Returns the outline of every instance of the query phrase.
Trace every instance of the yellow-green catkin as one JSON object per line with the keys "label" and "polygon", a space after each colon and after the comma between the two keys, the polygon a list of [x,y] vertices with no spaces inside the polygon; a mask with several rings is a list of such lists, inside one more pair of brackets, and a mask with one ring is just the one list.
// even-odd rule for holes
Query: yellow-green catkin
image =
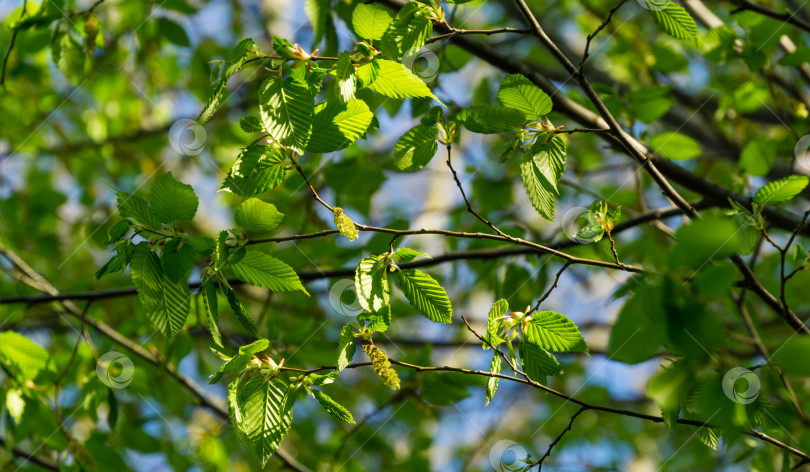
{"label": "yellow-green catkin", "polygon": [[371,360],[375,373],[381,380],[383,384],[394,390],[399,390],[400,386],[400,380],[395,370],[393,369],[387,355],[373,344],[369,343],[364,345],[363,348]]}
{"label": "yellow-green catkin", "polygon": [[334,207],[334,222],[340,234],[344,236],[351,241],[357,239],[359,233],[351,219],[343,213],[343,209],[339,207]]}

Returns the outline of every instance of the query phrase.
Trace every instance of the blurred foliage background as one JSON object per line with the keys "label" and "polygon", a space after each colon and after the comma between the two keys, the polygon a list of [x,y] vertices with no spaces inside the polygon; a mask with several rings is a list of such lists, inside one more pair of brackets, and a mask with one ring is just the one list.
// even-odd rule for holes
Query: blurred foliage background
{"label": "blurred foliage background", "polygon": [[[193,186],[201,205],[187,232],[210,236],[233,225],[233,210],[241,199],[218,188],[241,148],[256,139],[239,128],[240,117],[257,112],[259,84],[270,72],[250,63],[229,82],[224,105],[205,125],[205,137],[169,133],[179,119],[195,119],[213,91],[212,68],[241,38],[252,37],[261,51],[270,52],[274,34],[330,57],[353,47],[349,20],[356,2],[345,0],[265,1],[124,0],[51,2],[0,0],[0,53],[7,54],[0,105],[0,330],[22,334],[48,350],[47,367],[32,384],[18,385],[4,369],[2,391],[6,403],[0,426],[3,470],[39,470],[43,465],[66,470],[259,470],[256,454],[239,442],[227,421],[207,408],[167,368],[187,376],[224,407],[226,387],[205,383],[219,365],[196,297],[183,333],[171,339],[155,333],[134,295],[97,299],[85,309],[88,326],[58,303],[3,303],[3,299],[40,295],[19,275],[18,257],[63,293],[132,287],[126,273],[95,280],[93,274],[109,257],[107,230],[117,219],[115,189],[141,194],[165,171]],[[578,265],[568,267],[543,307],[565,314],[581,327],[591,354],[562,354],[564,374],[548,378],[550,387],[590,403],[659,416],[663,406],[693,405],[702,420],[724,425],[722,440],[688,426],[674,427],[621,415],[585,410],[545,463],[546,470],[786,470],[800,463],[781,449],[740,433],[751,426],[800,450],[810,451],[806,416],[809,344],[782,320],[782,312],[751,294],[738,303],[744,278],[726,257],[740,252],[766,290],[788,303],[801,321],[810,316],[810,275],[800,245],[807,246],[806,227],[794,241],[790,225],[745,226],[742,215],[730,215],[727,197],[686,177],[675,187],[708,218],[690,225],[675,211],[613,235],[621,262],[647,268],[646,275]],[[741,6],[748,2],[682,2],[697,22],[698,35],[685,41],[666,35],[643,2],[626,1],[591,45],[585,75],[623,128],[686,172],[748,198],[768,182],[810,171],[808,30]],[[503,381],[493,401],[484,408],[484,377],[398,369],[403,389],[393,394],[367,369],[348,369],[327,391],[353,413],[358,425],[338,424],[311,400],[297,403],[292,431],[282,446],[297,462],[312,470],[487,470],[518,466],[492,452],[503,439],[539,458],[579,407],[521,384]],[[562,219],[597,200],[622,209],[622,220],[672,205],[643,171],[599,133],[565,134],[568,156],[554,223],[540,218],[523,191],[517,159],[499,163],[507,138],[462,131],[454,150],[454,163],[474,208],[512,235],[546,245],[569,242]],[[419,173],[398,172],[391,157],[395,141],[418,122],[431,103],[427,99],[385,100],[368,95],[380,127],[344,151],[303,157],[301,162],[321,196],[360,223],[397,229],[428,228],[487,233],[490,229],[470,215],[446,166],[443,150]],[[329,292],[346,276],[305,281],[310,297],[241,286],[237,289],[277,357],[300,369],[334,364],[339,330],[349,319],[334,307],[353,303]],[[528,251],[496,257],[452,260],[427,269],[447,290],[456,313],[483,328],[492,302],[504,297],[515,310],[534,304],[553,283],[563,261]],[[438,326],[419,316],[398,295],[391,329],[375,340],[395,360],[487,370],[491,359],[461,321]],[[447,39],[431,43],[424,64],[438,71],[425,77],[450,116],[469,106],[493,103],[504,71]],[[266,245],[300,273],[355,267],[362,257],[387,251],[390,236],[363,232],[355,243],[334,236]],[[548,35],[578,65],[588,38],[605,20],[619,1],[528,1]],[[471,38],[511,60],[519,61],[554,84],[558,96],[592,109],[576,82],[531,34],[503,34]],[[287,215],[274,237],[333,229],[332,216],[315,202],[300,176],[292,171],[282,185],[261,196]],[[512,1],[479,0],[443,6],[449,25],[463,29],[527,28],[523,16]],[[134,374],[125,389],[110,389],[100,380],[90,346],[76,340],[85,328],[99,352],[119,351],[134,363]],[[505,246],[496,241],[415,235],[398,242],[435,256]],[[723,392],[721,379],[733,367],[752,369],[760,385],[756,402],[742,408]],[[146,351],[162,353],[158,366],[132,353],[98,327],[103,322]],[[610,243],[606,240],[565,249],[577,257],[614,261]],[[808,24],[810,13],[800,0],[757,2]],[[235,348],[250,341],[242,326],[225,316],[221,327]],[[778,209],[800,222],[809,195],[807,190]],[[589,128],[556,109],[547,116],[556,125]],[[39,11],[53,14],[20,28]],[[266,471],[291,466],[273,458]],[[783,263],[794,275],[782,288]],[[787,250],[787,261],[762,235]],[[72,364],[56,388],[51,386],[67,364]],[[756,342],[775,355],[766,359]]]}

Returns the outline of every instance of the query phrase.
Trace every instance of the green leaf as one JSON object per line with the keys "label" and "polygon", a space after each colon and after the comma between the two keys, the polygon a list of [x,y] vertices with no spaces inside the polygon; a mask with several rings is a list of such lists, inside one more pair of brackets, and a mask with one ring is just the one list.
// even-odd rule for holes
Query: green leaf
{"label": "green leaf", "polygon": [[14,419],[17,424],[21,421],[25,407],[25,401],[23,397],[21,389],[11,389],[6,392],[5,404],[9,415]]}
{"label": "green leaf", "polygon": [[415,269],[398,270],[396,279],[400,288],[412,306],[425,316],[432,321],[440,323],[450,323],[452,319],[452,307],[445,291],[432,276]]}
{"label": "green leaf", "polygon": [[315,108],[315,113],[312,124],[312,133],[306,148],[309,152],[318,153],[332,152],[345,148],[356,141],[359,137],[365,133],[373,118],[373,114],[364,101],[355,99],[345,102],[338,99],[333,99],[318,104]]}
{"label": "green leaf", "polygon": [[112,244],[116,242],[122,238],[127,232],[130,228],[132,224],[128,219],[122,219],[109,228],[105,242],[107,244]]}
{"label": "green leaf", "polygon": [[235,212],[234,217],[236,225],[254,232],[261,233],[270,231],[278,227],[285,215],[278,211],[275,205],[265,202],[257,198],[251,198],[242,202]]}
{"label": "green leaf", "polygon": [[643,123],[648,124],[656,122],[664,116],[670,109],[672,105],[672,101],[668,96],[670,89],[669,87],[648,87],[630,93],[627,97],[631,106],[630,114]]}
{"label": "green leaf", "polygon": [[697,141],[688,136],[674,132],[665,132],[657,135],[650,139],[649,143],[652,150],[664,157],[669,159],[680,160],[693,158],[701,155],[701,149]]}
{"label": "green leaf", "polygon": [[249,133],[258,133],[262,131],[262,125],[261,120],[256,116],[252,115],[243,116],[240,120],[240,127],[244,132]]}
{"label": "green leaf", "polygon": [[407,2],[398,12],[382,39],[382,54],[400,61],[404,56],[415,55],[424,47],[432,32],[432,23],[424,13],[426,8],[417,2]]}
{"label": "green leaf", "polygon": [[540,346],[525,341],[520,343],[519,351],[524,373],[526,373],[530,379],[540,383],[546,383],[548,375],[555,375],[561,373],[561,366],[554,356]]}
{"label": "green leaf", "polygon": [[357,86],[356,82],[357,80],[356,68],[351,59],[351,53],[348,51],[343,51],[339,57],[335,69],[335,75],[337,80],[339,95],[342,101],[348,102],[354,99]]}
{"label": "green leaf", "polygon": [[324,409],[332,416],[336,419],[350,424],[355,424],[355,420],[349,411],[342,405],[334,400],[325,393],[319,390],[312,390],[313,395]]}
{"label": "green leaf", "polygon": [[298,276],[290,266],[280,260],[256,250],[248,250],[243,258],[236,263],[232,262],[228,266],[235,277],[245,282],[277,292],[288,292],[300,290],[308,295]]}
{"label": "green leaf", "polygon": [[438,149],[438,129],[436,125],[431,125],[419,124],[405,133],[396,143],[394,149],[394,164],[400,170],[408,172],[413,172],[421,169],[430,162],[435,155]]}
{"label": "green leaf", "polygon": [[113,273],[122,271],[126,268],[127,264],[127,257],[126,253],[120,253],[113,256],[101,267],[96,271],[95,276],[96,280],[99,280],[102,276]]}
{"label": "green leaf", "polygon": [[[232,76],[242,68],[247,59],[249,53],[255,45],[254,41],[249,38],[245,38],[238,43],[232,50],[229,55],[229,63],[222,66],[219,79],[214,85],[214,91],[197,119],[197,123],[202,125],[208,122],[222,102],[225,94],[227,83]],[[246,131],[247,132],[257,132],[255,131]]]}
{"label": "green leaf", "polygon": [[147,243],[141,242],[134,248],[130,263],[130,272],[141,302],[148,317],[163,334],[171,337],[178,333],[184,325],[190,308],[190,292],[186,281],[174,282],[164,274],[159,258],[148,247]]}
{"label": "green leaf", "polygon": [[499,101],[505,106],[522,111],[529,119],[536,120],[543,116],[548,114],[552,109],[552,102],[550,97],[532,82],[524,76],[519,74],[508,74],[501,83],[498,95]]}
{"label": "green leaf", "polygon": [[221,286],[224,292],[231,308],[238,321],[249,333],[255,337],[260,337],[259,331],[255,321],[241,302],[239,301],[231,287],[227,286]]}
{"label": "green leaf", "polygon": [[358,265],[355,277],[355,285],[358,302],[368,312],[375,313],[381,310],[385,306],[390,305],[390,289],[388,281],[388,274],[384,262],[373,255],[362,259]]}
{"label": "green leaf", "polygon": [[283,80],[271,75],[263,84],[259,93],[259,103],[260,115],[265,131],[280,144],[289,147],[298,153],[302,153],[311,129],[313,117],[314,103],[314,95],[308,84],[289,77]]}
{"label": "green leaf", "polygon": [[702,219],[693,221],[686,225],[681,226],[677,231],[675,236],[677,241],[675,248],[670,252],[669,259],[671,267],[679,267],[685,265],[699,269],[711,259],[719,260],[729,257],[740,250],[742,242],[739,224],[729,218],[717,217],[707,217]]}
{"label": "green leaf", "polygon": [[152,212],[147,201],[142,198],[135,195],[120,191],[117,191],[117,205],[120,216],[123,218],[132,220],[145,227],[155,230],[159,229],[161,225],[157,218]]}
{"label": "green leaf", "polygon": [[186,282],[188,279],[193,269],[196,256],[195,251],[180,238],[175,238],[167,242],[163,248],[161,254],[163,272],[170,281],[175,282]]}
{"label": "green leaf", "polygon": [[[496,393],[499,381],[499,377],[489,377],[486,387],[485,392],[485,407],[490,402]],[[500,373],[501,369],[501,356],[497,352],[493,352],[493,358],[490,369],[490,372],[496,374]]]}
{"label": "green leaf", "polygon": [[721,429],[705,426],[703,427],[693,427],[694,432],[696,437],[700,440],[700,442],[717,452],[718,448],[719,439],[721,434]]}
{"label": "green leaf", "polygon": [[564,142],[559,137],[555,137],[537,153],[527,152],[523,154],[520,165],[522,182],[525,190],[533,206],[546,220],[553,221],[555,206],[555,200],[559,196],[558,185],[564,171],[566,162],[566,150]]}
{"label": "green leaf", "polygon": [[175,22],[166,18],[158,18],[157,21],[159,31],[172,43],[179,46],[184,47],[190,46],[190,41],[186,32],[182,26]]}
{"label": "green leaf", "polygon": [[457,117],[469,131],[484,134],[490,134],[518,130],[527,122],[526,115],[523,111],[500,105],[478,105],[466,109]]}
{"label": "green leaf", "polygon": [[754,197],[754,202],[763,205],[778,205],[791,200],[806,188],[810,179],[804,175],[791,175],[765,185],[757,191]]}
{"label": "green leaf", "polygon": [[767,175],[772,168],[775,160],[777,150],[774,141],[755,139],[748,142],[740,155],[739,165],[741,170],[752,176],[757,176],[762,177]]}
{"label": "green leaf", "polygon": [[0,332],[0,356],[6,366],[11,366],[14,372],[18,373],[22,379],[31,380],[35,378],[42,370],[46,369],[49,359],[49,354],[45,349],[32,341],[28,338],[14,331],[8,331]]}
{"label": "green leaf", "polygon": [[771,361],[780,367],[784,372],[804,376],[810,376],[810,363],[806,362],[810,354],[810,338],[803,336],[793,336],[786,341],[777,349],[771,354]]}
{"label": "green leaf", "polygon": [[340,372],[348,366],[356,350],[356,346],[353,334],[353,328],[351,324],[347,324],[341,329],[339,337],[338,350],[337,371]]}
{"label": "green leaf", "polygon": [[208,326],[215,344],[220,347],[224,347],[222,342],[222,338],[218,323],[218,316],[219,312],[218,307],[218,303],[217,290],[215,284],[209,279],[205,279],[202,284],[201,288],[202,300],[206,315]]}
{"label": "green leaf", "polygon": [[284,163],[288,157],[282,150],[259,144],[254,144],[243,149],[223,182],[222,189],[233,193],[239,196],[248,197],[258,195],[277,186],[284,181],[286,174]]}
{"label": "green leaf", "polygon": [[574,322],[564,315],[553,311],[542,311],[532,315],[532,321],[527,324],[526,330],[526,341],[553,352],[581,352],[588,353],[588,349],[583,336]]}
{"label": "green leaf", "polygon": [[295,399],[294,391],[278,379],[270,380],[262,376],[251,378],[244,386],[244,403],[240,405],[242,421],[241,428],[259,457],[260,462],[263,468],[268,460],[277,449],[291,427],[292,421],[292,405]]}
{"label": "green leaf", "polygon": [[54,35],[51,45],[51,56],[53,61],[59,70],[72,85],[76,86],[81,82],[84,76],[85,52],[81,44],[68,32],[59,32]]}
{"label": "green leaf", "polygon": [[[488,315],[487,330],[485,337],[486,341],[493,346],[496,347],[505,341],[499,336],[503,320],[498,320],[508,312],[508,304],[507,300],[501,299],[494,303]],[[489,349],[488,344],[483,344],[483,349]]]}
{"label": "green leaf", "polygon": [[668,1],[663,4],[660,0],[646,0],[648,5],[647,9],[653,17],[661,29],[668,34],[678,39],[689,39],[696,38],[698,34],[697,26],[694,20],[691,16],[683,7],[672,1]]}
{"label": "green leaf", "polygon": [[426,252],[418,251],[409,248],[399,247],[391,257],[398,262],[404,263],[408,263],[412,261],[419,256],[430,258],[430,257]]}
{"label": "green leaf", "polygon": [[426,84],[417,76],[411,72],[408,68],[397,62],[389,60],[376,58],[372,62],[379,64],[379,72],[374,81],[364,86],[375,92],[391,98],[400,99],[411,97],[426,97],[435,98],[433,94]]}
{"label": "green leaf", "polygon": [[352,15],[352,26],[355,32],[362,38],[374,41],[382,38],[392,20],[392,16],[387,9],[375,4],[361,4],[357,5]]}
{"label": "green leaf", "polygon": [[196,213],[199,203],[199,201],[192,187],[175,179],[171,172],[162,175],[153,185],[150,191],[149,204],[154,215],[163,223],[172,224],[179,222],[191,221]]}
{"label": "green leaf", "polygon": [[608,358],[629,364],[634,364],[648,360],[657,354],[666,339],[666,325],[659,319],[653,317],[662,311],[660,298],[663,294],[660,289],[645,287],[629,298],[622,307],[611,331],[608,347]]}

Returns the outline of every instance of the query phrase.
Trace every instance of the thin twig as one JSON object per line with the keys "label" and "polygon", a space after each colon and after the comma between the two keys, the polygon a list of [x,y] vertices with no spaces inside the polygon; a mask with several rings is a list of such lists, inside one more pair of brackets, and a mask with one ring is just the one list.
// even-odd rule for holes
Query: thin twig
{"label": "thin twig", "polygon": [[549,445],[547,450],[537,463],[538,471],[542,470],[542,465],[546,458],[550,456],[552,450],[560,441],[567,432],[571,430],[574,422],[579,415],[589,408],[582,406],[577,412],[573,414],[567,426]]}
{"label": "thin twig", "polygon": [[588,59],[589,55],[589,50],[591,42],[597,35],[600,32],[609,24],[613,16],[619,9],[627,0],[621,0],[609,13],[607,17],[599,26],[595,31],[587,36],[586,44],[581,62],[579,68],[580,73],[582,73],[585,64]]}
{"label": "thin twig", "polygon": [[[15,29],[13,33],[11,38],[9,47],[4,58],[2,68],[2,72],[0,72],[0,85],[6,91],[5,81],[7,68],[7,64],[11,53],[15,45],[17,34],[18,36],[19,29]],[[23,0],[22,13],[21,11],[20,20],[26,15],[27,5],[27,0]]]}

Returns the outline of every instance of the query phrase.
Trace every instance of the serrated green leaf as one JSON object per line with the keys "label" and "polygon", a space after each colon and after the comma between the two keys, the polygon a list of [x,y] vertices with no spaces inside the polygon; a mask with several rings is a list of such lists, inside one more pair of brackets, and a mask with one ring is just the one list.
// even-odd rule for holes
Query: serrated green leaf
{"label": "serrated green leaf", "polygon": [[255,321],[243,304],[239,301],[231,287],[227,286],[221,286],[224,292],[231,308],[238,321],[249,333],[255,337],[260,337],[259,331]]}
{"label": "serrated green leaf", "polygon": [[400,99],[411,97],[426,97],[435,98],[432,92],[424,82],[408,68],[397,62],[389,60],[376,58],[372,62],[379,64],[379,71],[376,80],[365,86],[375,92],[391,98]]}
{"label": "serrated green leaf", "polygon": [[268,460],[277,449],[291,427],[292,421],[292,405],[295,399],[294,391],[278,379],[270,380],[262,376],[258,376],[247,381],[243,388],[244,392],[244,403],[240,405],[242,421],[241,427],[259,458],[263,468]]}
{"label": "serrated green leaf", "polygon": [[754,197],[754,202],[759,204],[778,205],[789,201],[804,190],[807,186],[810,178],[804,175],[791,175],[765,185],[757,191]]}
{"label": "serrated green leaf", "polygon": [[415,269],[408,269],[395,272],[399,286],[412,306],[418,311],[432,321],[440,323],[450,323],[452,319],[452,307],[445,291],[430,275]]}
{"label": "serrated green leaf", "polygon": [[523,111],[500,105],[476,105],[465,110],[457,117],[469,131],[484,134],[491,134],[517,130],[521,128],[527,121],[526,115]]}
{"label": "serrated green leaf", "polygon": [[240,127],[244,132],[249,133],[258,133],[263,130],[261,120],[256,116],[252,115],[248,115],[240,118]]}
{"label": "serrated green leaf", "polygon": [[195,251],[189,246],[185,244],[183,239],[175,238],[166,243],[162,250],[161,257],[163,271],[167,278],[173,282],[183,282],[187,281],[193,269],[196,256]]}
{"label": "serrated green leaf", "polygon": [[700,145],[695,140],[688,136],[674,132],[665,132],[657,135],[650,139],[649,143],[652,150],[664,157],[669,159],[680,160],[693,158],[699,156],[701,153]]}
{"label": "serrated green leaf", "polygon": [[218,323],[218,318],[219,316],[217,290],[215,284],[209,279],[205,279],[202,284],[201,288],[202,300],[206,315],[207,323],[211,332],[214,343],[219,347],[223,347],[222,338]]}
{"label": "serrated green leaf", "polygon": [[715,451],[719,450],[718,449],[718,445],[721,432],[719,428],[705,426],[703,427],[692,427],[695,433],[695,435],[700,441],[702,443],[710,448]]}
{"label": "serrated green leaf", "polygon": [[384,55],[399,60],[406,56],[413,55],[425,45],[432,32],[432,23],[424,14],[425,7],[417,2],[407,2],[400,10],[383,36],[381,49]]}
{"label": "serrated green leaf", "polygon": [[[490,344],[495,347],[506,341],[499,336],[503,320],[499,319],[506,315],[508,311],[508,304],[507,300],[501,299],[495,302],[491,308],[488,315],[487,328],[485,339]],[[485,342],[482,347],[485,349],[489,349],[488,345]]]}
{"label": "serrated green leaf", "polygon": [[553,352],[581,352],[588,353],[588,349],[583,336],[574,322],[564,315],[551,311],[543,311],[532,314],[532,319],[525,328],[526,341]]}
{"label": "serrated green leaf", "polygon": [[21,379],[30,380],[34,379],[42,370],[46,369],[48,363],[49,357],[48,351],[43,348],[26,337],[14,331],[10,331],[0,332],[0,355],[7,366],[11,366],[12,370],[21,376]]}
{"label": "serrated green leaf", "polygon": [[112,244],[116,242],[122,238],[127,232],[132,224],[128,219],[122,219],[109,228],[105,242],[107,244]]}
{"label": "serrated green leaf", "polygon": [[179,222],[191,221],[196,213],[199,203],[199,201],[192,187],[175,179],[171,172],[168,172],[159,177],[152,186],[150,191],[149,202],[150,207],[154,215],[163,223],[172,224]]}
{"label": "serrated green leaf", "polygon": [[559,194],[557,186],[565,169],[566,157],[566,151],[564,143],[559,137],[556,137],[537,153],[527,152],[523,154],[520,166],[522,183],[533,206],[546,220],[553,222],[555,201]]}
{"label": "serrated green leaf", "polygon": [[524,373],[526,373],[530,379],[540,383],[546,383],[547,376],[559,374],[561,370],[561,366],[554,356],[540,346],[525,341],[520,343],[519,351]]}
{"label": "serrated green leaf", "polygon": [[171,281],[163,272],[160,261],[155,253],[151,251],[146,243],[142,242],[134,248],[130,263],[130,272],[146,315],[163,334],[170,337],[178,333],[184,325],[189,311],[190,292],[186,281],[178,282]]}
{"label": "serrated green leaf", "polygon": [[[485,391],[485,407],[490,402],[496,393],[499,381],[499,377],[489,377],[487,383]],[[494,374],[500,373],[501,369],[501,357],[497,352],[493,352],[493,359],[490,368],[490,372]]]}
{"label": "serrated green leaf", "polygon": [[301,291],[308,295],[298,276],[290,266],[276,258],[255,250],[248,250],[241,260],[229,263],[230,270],[236,278],[245,282],[277,292]]}
{"label": "serrated green leaf", "polygon": [[508,74],[501,83],[498,95],[499,101],[505,106],[522,111],[529,119],[536,120],[550,112],[552,108],[552,102],[550,97],[538,87],[523,75],[517,74]]}
{"label": "serrated green leaf", "polygon": [[271,76],[262,84],[259,94],[259,101],[260,117],[266,132],[279,143],[292,149],[296,152],[302,153],[311,129],[313,117],[314,103],[314,93],[307,84],[289,77],[283,80],[275,76]]}
{"label": "serrated green leaf", "polygon": [[161,286],[162,276],[162,269],[159,258],[150,249],[146,242],[141,242],[134,247],[130,262],[130,271],[133,282],[137,289],[139,294],[151,298],[156,298]]}
{"label": "serrated green leaf", "polygon": [[392,14],[385,8],[375,4],[364,4],[362,3],[357,5],[352,15],[352,26],[355,32],[362,38],[374,41],[382,38],[392,20]]}
{"label": "serrated green leaf", "polygon": [[96,280],[99,280],[102,276],[113,273],[122,271],[126,268],[127,264],[127,257],[125,253],[120,253],[113,256],[101,267],[96,271],[95,276]]}
{"label": "serrated green leaf", "polygon": [[250,38],[245,38],[238,43],[231,51],[229,55],[229,63],[225,65],[221,68],[219,80],[214,85],[214,91],[197,119],[197,123],[201,125],[205,124],[213,115],[224,99],[227,83],[231,77],[243,67],[249,53],[255,45],[254,41]]}
{"label": "serrated green leaf", "polygon": [[390,289],[388,281],[388,273],[383,262],[373,255],[362,259],[358,265],[355,276],[355,285],[358,302],[368,312],[375,313],[381,310],[385,306],[390,305]]}
{"label": "serrated green leaf", "polygon": [[662,30],[668,34],[678,39],[691,39],[697,37],[698,33],[697,25],[692,17],[683,7],[672,1],[668,1],[662,5],[660,0],[645,0],[648,4],[648,10]]}
{"label": "serrated green leaf", "polygon": [[312,123],[312,132],[306,147],[308,151],[315,153],[323,153],[336,151],[345,148],[356,141],[359,137],[365,133],[371,123],[373,115],[365,102],[357,99],[344,102],[338,99],[333,99],[318,104],[315,108],[315,113]]}
{"label": "serrated green leaf", "polygon": [[227,175],[221,188],[239,196],[248,197],[258,195],[277,186],[284,181],[287,172],[284,165],[287,156],[282,150],[259,144],[254,144],[243,149]]}
{"label": "serrated green leaf", "polygon": [[405,133],[397,142],[394,147],[394,164],[400,170],[408,172],[413,172],[421,169],[430,162],[435,155],[438,149],[438,129],[436,125],[431,125],[419,124]]}
{"label": "serrated green leaf", "polygon": [[161,224],[152,212],[147,201],[142,198],[135,195],[120,191],[116,192],[117,200],[117,205],[119,213],[122,218],[133,220],[139,224],[150,229],[156,230],[160,228]]}
{"label": "serrated green leaf", "polygon": [[338,357],[336,370],[340,372],[348,366],[352,359],[356,350],[356,346],[353,334],[353,329],[351,325],[347,324],[341,329],[338,344]]}
{"label": "serrated green leaf", "polygon": [[53,38],[51,45],[51,56],[53,61],[59,70],[72,85],[77,86],[84,76],[85,52],[81,44],[68,32],[59,32]]}
{"label": "serrated green leaf", "polygon": [[335,69],[335,75],[337,80],[339,95],[342,101],[348,102],[354,99],[357,86],[356,82],[357,80],[356,68],[352,61],[350,51],[343,51],[339,57]]}
{"label": "serrated green leaf", "polygon": [[355,420],[349,411],[344,406],[337,402],[325,393],[319,390],[313,390],[312,391],[313,395],[319,403],[331,416],[340,421],[351,424],[355,424]]}
{"label": "serrated green leaf", "polygon": [[270,231],[278,227],[285,215],[277,210],[275,205],[265,202],[257,198],[251,198],[241,203],[235,212],[234,217],[236,225],[251,231],[260,233]]}

